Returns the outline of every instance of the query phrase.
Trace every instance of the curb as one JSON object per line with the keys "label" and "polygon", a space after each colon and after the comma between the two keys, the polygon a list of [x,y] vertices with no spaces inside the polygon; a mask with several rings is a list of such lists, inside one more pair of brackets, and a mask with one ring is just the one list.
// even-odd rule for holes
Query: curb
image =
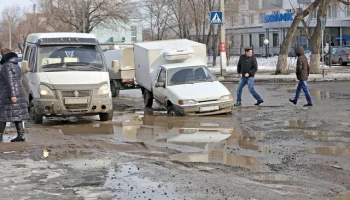
{"label": "curb", "polygon": [[[327,82],[344,81],[350,81],[350,77],[338,77],[330,78],[324,77],[326,78],[321,77],[319,78],[309,78],[308,82]],[[256,82],[297,82],[299,81],[295,78],[258,78],[256,76],[255,81]],[[239,79],[237,78],[228,78],[226,76],[224,80],[220,80],[220,82],[239,82]]]}

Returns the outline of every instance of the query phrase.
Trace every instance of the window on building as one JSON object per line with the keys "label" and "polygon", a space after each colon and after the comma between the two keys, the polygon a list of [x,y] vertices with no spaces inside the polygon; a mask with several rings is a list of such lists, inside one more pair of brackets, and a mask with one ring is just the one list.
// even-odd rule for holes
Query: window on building
{"label": "window on building", "polygon": [[260,14],[259,18],[261,19],[259,19],[260,23],[264,23],[264,17],[265,13],[260,13]]}
{"label": "window on building", "polygon": [[241,45],[239,46],[243,47],[244,45],[244,37],[245,36],[241,35],[241,43],[240,41]]}
{"label": "window on building", "polygon": [[272,14],[280,14],[280,11],[272,11]]}
{"label": "window on building", "polygon": [[250,34],[249,37],[249,46],[252,47],[252,34]]}
{"label": "window on building", "polygon": [[[350,5],[348,5],[347,8],[347,16],[350,16]],[[348,3],[350,3],[350,0],[348,0]]]}
{"label": "window on building", "polygon": [[311,14],[312,19],[313,18],[317,18],[317,15],[318,9],[314,9]]}
{"label": "window on building", "polygon": [[264,45],[265,34],[259,34],[259,46],[261,47],[265,46]]}
{"label": "window on building", "polygon": [[337,16],[337,6],[335,4],[331,4],[328,8],[327,13],[327,17],[330,18],[336,18]]}
{"label": "window on building", "polygon": [[278,47],[279,45],[279,34],[277,33],[273,33],[273,47]]}
{"label": "window on building", "polygon": [[137,42],[137,27],[135,26],[131,26],[131,41],[133,42]]}
{"label": "window on building", "polygon": [[253,15],[251,16],[250,17],[250,24],[254,24],[254,15]]}
{"label": "window on building", "polygon": [[292,13],[292,9],[286,9],[286,13]]}

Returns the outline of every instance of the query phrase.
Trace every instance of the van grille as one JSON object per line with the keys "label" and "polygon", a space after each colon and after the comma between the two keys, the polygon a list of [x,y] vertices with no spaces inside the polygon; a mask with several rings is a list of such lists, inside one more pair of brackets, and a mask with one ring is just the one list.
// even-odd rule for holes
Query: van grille
{"label": "van grille", "polygon": [[71,91],[61,91],[62,97],[87,97],[91,96],[91,91],[89,90],[73,90]]}
{"label": "van grille", "polygon": [[87,104],[72,104],[70,105],[65,105],[66,109],[69,110],[87,110],[88,106]]}

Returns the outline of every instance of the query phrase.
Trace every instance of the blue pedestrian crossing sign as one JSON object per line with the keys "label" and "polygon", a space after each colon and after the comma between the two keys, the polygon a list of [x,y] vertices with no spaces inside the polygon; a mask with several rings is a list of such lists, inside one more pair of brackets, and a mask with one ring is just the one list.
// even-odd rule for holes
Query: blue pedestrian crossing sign
{"label": "blue pedestrian crossing sign", "polygon": [[211,11],[210,14],[210,24],[220,24],[221,26],[222,22],[222,12],[218,11]]}

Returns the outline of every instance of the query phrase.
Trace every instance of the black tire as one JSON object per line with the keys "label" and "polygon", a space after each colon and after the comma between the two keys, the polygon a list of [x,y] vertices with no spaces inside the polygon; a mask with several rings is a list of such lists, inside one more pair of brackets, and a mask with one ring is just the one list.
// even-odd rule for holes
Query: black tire
{"label": "black tire", "polygon": [[153,96],[151,92],[147,90],[145,90],[143,94],[144,103],[145,107],[149,107],[148,108],[152,107],[153,103]]}
{"label": "black tire", "polygon": [[339,64],[342,66],[346,66],[347,64],[347,62],[344,62],[342,58],[339,59]]}
{"label": "black tire", "polygon": [[120,92],[120,88],[121,88],[120,82],[116,81],[111,81],[110,85],[112,96],[113,97],[118,97]]}
{"label": "black tire", "polygon": [[169,117],[173,117],[177,116],[177,114],[173,106],[169,106],[167,110],[167,114]]}
{"label": "black tire", "polygon": [[101,121],[111,121],[113,117],[113,111],[108,112],[110,113],[103,113],[99,114],[100,120]]}
{"label": "black tire", "polygon": [[37,114],[34,108],[34,105],[31,101],[30,106],[30,117],[31,121],[35,124],[42,124],[43,120],[43,115]]}

